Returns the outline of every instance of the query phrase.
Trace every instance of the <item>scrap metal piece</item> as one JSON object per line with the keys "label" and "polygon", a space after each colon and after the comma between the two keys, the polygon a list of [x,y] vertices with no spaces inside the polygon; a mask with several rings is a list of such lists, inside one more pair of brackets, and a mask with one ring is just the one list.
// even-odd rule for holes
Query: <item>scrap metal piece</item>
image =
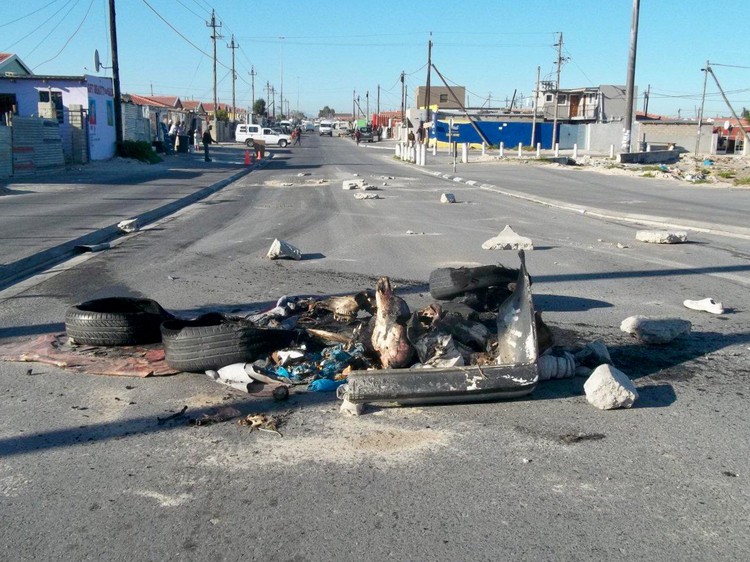
{"label": "scrap metal piece", "polygon": [[514,292],[501,306],[498,313],[498,353],[495,364],[488,365],[427,369],[392,369],[361,371],[352,371],[338,397],[356,403],[434,404],[492,400],[526,395],[533,391],[538,382],[538,351],[534,311],[529,278],[525,265],[524,252],[519,251],[521,264]]}

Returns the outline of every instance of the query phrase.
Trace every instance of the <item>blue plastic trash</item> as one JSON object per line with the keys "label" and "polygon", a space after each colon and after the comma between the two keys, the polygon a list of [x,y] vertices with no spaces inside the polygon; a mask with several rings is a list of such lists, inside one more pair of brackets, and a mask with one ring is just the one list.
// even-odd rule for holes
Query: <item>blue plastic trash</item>
{"label": "blue plastic trash", "polygon": [[346,379],[340,380],[335,380],[324,378],[313,381],[308,387],[309,390],[315,392],[325,392],[334,391],[340,386],[346,382]]}

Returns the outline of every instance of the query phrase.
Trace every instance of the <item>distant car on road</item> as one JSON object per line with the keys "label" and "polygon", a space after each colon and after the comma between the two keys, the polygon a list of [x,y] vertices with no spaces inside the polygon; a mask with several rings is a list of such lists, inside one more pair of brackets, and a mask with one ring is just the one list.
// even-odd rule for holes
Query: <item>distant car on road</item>
{"label": "distant car on road", "polygon": [[265,141],[266,146],[271,145],[277,145],[282,148],[286,147],[291,143],[291,139],[290,135],[284,133],[280,130],[276,130],[266,127],[262,127],[256,124],[238,124],[235,133],[235,138],[237,142],[243,142],[249,147],[253,145],[253,140],[261,140]]}
{"label": "distant car on road", "polygon": [[306,122],[305,125],[305,131],[308,132],[314,131],[315,127],[315,125],[311,122]]}
{"label": "distant car on road", "polygon": [[321,121],[319,125],[319,135],[321,136],[325,135],[332,136],[332,122],[330,121]]}
{"label": "distant car on road", "polygon": [[373,130],[369,127],[359,127],[360,138],[360,142],[373,142]]}

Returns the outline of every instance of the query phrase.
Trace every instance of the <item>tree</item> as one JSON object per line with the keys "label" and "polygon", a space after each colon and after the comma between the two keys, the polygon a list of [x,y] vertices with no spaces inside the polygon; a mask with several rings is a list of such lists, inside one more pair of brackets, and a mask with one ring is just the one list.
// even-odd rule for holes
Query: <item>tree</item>
{"label": "tree", "polygon": [[335,110],[326,105],[324,108],[319,111],[319,113],[318,117],[323,118],[331,118],[335,116]]}
{"label": "tree", "polygon": [[254,114],[262,116],[266,115],[266,102],[263,98],[258,98],[255,102],[252,110]]}
{"label": "tree", "polygon": [[750,110],[747,110],[749,109],[743,107],[742,113],[741,116],[746,120],[750,120]]}
{"label": "tree", "polygon": [[225,108],[221,108],[217,109],[215,117],[219,121],[229,122],[229,113],[227,109]]}

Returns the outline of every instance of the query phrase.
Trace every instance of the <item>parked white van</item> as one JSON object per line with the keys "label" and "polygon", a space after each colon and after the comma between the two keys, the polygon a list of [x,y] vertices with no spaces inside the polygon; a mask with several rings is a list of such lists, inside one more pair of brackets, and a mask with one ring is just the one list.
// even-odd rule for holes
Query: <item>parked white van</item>
{"label": "parked white van", "polygon": [[277,145],[282,148],[287,147],[291,142],[291,136],[257,124],[238,124],[235,131],[235,141],[244,143],[248,146],[252,146],[254,139],[264,140],[266,145]]}
{"label": "parked white van", "polygon": [[332,136],[332,121],[322,120],[319,125],[319,136],[325,135]]}
{"label": "parked white van", "polygon": [[350,132],[349,122],[345,121],[335,121],[333,125],[334,134],[338,136],[349,136]]}

